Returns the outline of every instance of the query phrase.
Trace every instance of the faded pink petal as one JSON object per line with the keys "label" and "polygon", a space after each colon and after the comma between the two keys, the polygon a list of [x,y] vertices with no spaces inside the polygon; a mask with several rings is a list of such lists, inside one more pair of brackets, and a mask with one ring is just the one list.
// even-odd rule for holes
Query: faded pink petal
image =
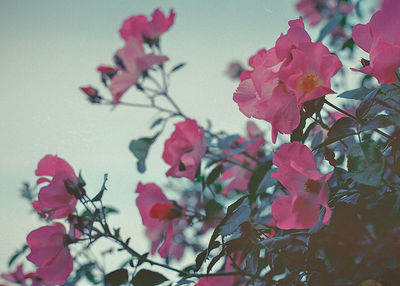
{"label": "faded pink petal", "polygon": [[385,1],[382,6],[381,10],[377,12],[371,17],[370,22],[364,25],[356,25],[353,30],[353,39],[356,44],[365,51],[370,54],[370,59],[369,66],[365,66],[362,70],[358,70],[364,73],[369,74],[377,78],[378,82],[382,84],[385,83],[389,84],[395,82],[397,79],[395,73],[400,66],[399,54],[400,48],[400,36],[398,32],[398,28],[400,24],[400,17],[398,17],[400,10],[400,1]]}
{"label": "faded pink petal", "polygon": [[113,77],[110,84],[110,91],[113,97],[113,102],[118,103],[121,97],[131,86],[135,85],[137,81],[140,77],[143,71],[147,70],[153,65],[162,63],[168,60],[168,57],[164,56],[160,56],[152,54],[146,54],[142,45],[138,42],[136,38],[129,38],[123,48],[117,51],[116,55],[122,62],[123,66],[119,68],[118,72]]}
{"label": "faded pink petal", "polygon": [[278,168],[276,173],[272,173],[271,176],[279,180],[285,188],[289,191],[290,195],[275,199],[272,205],[272,213],[278,228],[287,229],[299,229],[310,228],[318,221],[320,210],[320,206],[324,206],[326,210],[323,220],[323,224],[328,224],[331,216],[331,210],[328,205],[329,191],[327,183],[332,173],[325,175],[321,174],[316,166],[314,157],[310,149],[306,146],[297,142],[283,144],[278,151],[274,153],[273,162]]}
{"label": "faded pink petal", "polygon": [[[174,256],[178,261],[180,259],[183,253],[184,246],[176,239],[182,232],[179,221],[175,219],[181,217],[181,215],[165,216],[158,216],[164,211],[160,209],[160,205],[165,210],[162,206],[172,206],[172,203],[166,197],[158,186],[154,184],[145,184],[139,183],[136,190],[139,195],[135,201],[141,215],[143,224],[146,228],[146,235],[151,242],[151,254],[154,254],[158,250],[159,254],[164,258],[170,255]],[[157,211],[157,215],[155,215],[154,211]]]}
{"label": "faded pink petal", "polygon": [[[66,217],[75,211],[76,202],[77,202],[75,197],[68,193],[64,183],[66,180],[77,181],[77,178],[71,166],[64,160],[56,156],[51,155],[47,155],[42,159],[41,159],[35,172],[36,176],[46,176],[46,177],[42,177],[37,180],[37,184],[48,183],[48,184],[40,189],[39,193],[38,200],[33,202],[33,206],[43,218],[46,214],[53,219]],[[51,182],[47,177],[52,177]]]}
{"label": "faded pink petal", "polygon": [[293,59],[288,66],[281,69],[280,76],[283,82],[287,83],[287,87],[296,94],[297,104],[301,106],[305,102],[324,96],[330,93],[334,93],[331,89],[331,78],[341,69],[342,65],[337,56],[331,54],[327,48],[321,43],[302,43],[294,50],[292,52]]}
{"label": "faded pink petal", "polygon": [[198,126],[196,121],[191,119],[186,119],[186,120],[175,125],[175,129],[170,138],[166,140],[164,148],[163,157],[164,161],[172,167],[166,173],[167,176],[178,177],[184,177],[193,180],[202,158],[206,151],[207,146],[205,141],[203,129]]}
{"label": "faded pink petal", "polygon": [[27,242],[31,252],[27,257],[27,259],[37,265],[39,268],[36,273],[41,278],[52,285],[63,284],[73,269],[73,259],[68,248],[64,243],[64,239],[66,235],[65,227],[59,223],[53,223],[53,225],[41,227],[28,234],[27,238]]}
{"label": "faded pink petal", "polygon": [[155,39],[168,30],[172,25],[174,21],[175,17],[175,13],[171,8],[168,18],[164,15],[164,14],[160,9],[156,9],[151,16],[152,19],[145,26],[143,30],[143,34],[147,37],[151,39]]}

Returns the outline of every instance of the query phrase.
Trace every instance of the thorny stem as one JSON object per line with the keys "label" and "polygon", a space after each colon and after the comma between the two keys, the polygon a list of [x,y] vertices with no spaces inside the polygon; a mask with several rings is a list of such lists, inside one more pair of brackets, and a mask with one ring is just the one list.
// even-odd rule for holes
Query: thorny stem
{"label": "thorny stem", "polygon": [[[147,262],[151,264],[151,265],[155,265],[175,272],[179,274],[188,278],[190,277],[194,277],[198,278],[202,277],[221,276],[240,276],[244,275],[254,277],[254,275],[244,272],[229,272],[207,273],[191,273],[183,271],[165,264],[157,262],[146,257],[142,255],[141,255],[126,244],[125,242],[109,233],[105,234],[102,235],[113,240],[119,244],[129,253],[133,256],[136,257],[144,262]],[[257,276],[256,276],[256,278],[262,278]]]}
{"label": "thorny stem", "polygon": [[[154,108],[161,112],[165,112],[175,116],[182,116],[179,114],[172,110],[166,109],[157,105],[152,101],[151,100],[151,104],[147,104],[131,103],[119,101],[118,104],[119,105],[129,106],[133,107],[144,108]],[[114,103],[110,100],[111,101],[107,101],[103,104],[108,105],[117,105]]]}

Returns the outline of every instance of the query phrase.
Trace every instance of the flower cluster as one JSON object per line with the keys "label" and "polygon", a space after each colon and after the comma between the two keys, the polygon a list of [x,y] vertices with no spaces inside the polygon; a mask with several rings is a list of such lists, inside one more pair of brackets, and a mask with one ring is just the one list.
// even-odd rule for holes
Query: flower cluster
{"label": "flower cluster", "polygon": [[[168,57],[161,55],[156,55],[154,52],[146,53],[144,43],[150,46],[154,45],[158,47],[159,37],[170,28],[174,21],[175,13],[171,10],[168,19],[161,10],[156,9],[152,15],[150,21],[144,14],[136,15],[129,18],[124,21],[120,30],[120,36],[125,42],[125,46],[117,51],[114,57],[115,66],[100,65],[97,69],[101,74],[102,81],[109,89],[113,99],[113,104],[118,104],[121,98],[131,87],[136,85],[138,81],[141,77],[146,77],[146,71],[154,66],[168,61]],[[102,97],[99,96],[97,90],[89,86],[81,88],[83,92],[87,94],[90,101],[96,103],[101,102]]]}
{"label": "flower cluster", "polygon": [[249,65],[253,68],[243,72],[240,77],[241,82],[234,95],[233,99],[239,106],[240,111],[248,117],[252,117],[270,122],[272,126],[272,140],[275,144],[278,133],[290,134],[300,124],[300,112],[305,102],[323,97],[334,92],[331,88],[331,79],[342,67],[339,59],[334,55],[321,43],[313,43],[304,28],[302,18],[288,22],[290,27],[286,35],[282,34],[278,39],[275,46],[268,50],[263,49],[249,59]]}

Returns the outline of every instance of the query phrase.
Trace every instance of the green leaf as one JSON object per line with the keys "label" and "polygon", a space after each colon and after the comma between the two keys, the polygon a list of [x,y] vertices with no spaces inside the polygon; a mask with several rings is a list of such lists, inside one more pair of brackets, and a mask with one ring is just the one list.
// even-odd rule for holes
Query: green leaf
{"label": "green leaf", "polygon": [[222,172],[223,170],[223,165],[218,165],[211,171],[206,180],[207,185],[210,185],[216,181]]}
{"label": "green leaf", "polygon": [[208,248],[208,252],[215,248],[216,247],[214,247],[217,242],[216,240],[220,233],[219,234],[222,225],[225,224],[232,215],[237,208],[238,208],[245,200],[248,205],[249,199],[248,201],[248,196],[244,196],[240,198],[235,202],[228,207],[227,212],[225,216],[214,230],[209,242]]}
{"label": "green leaf", "polygon": [[354,129],[356,126],[356,122],[352,119],[348,117],[342,117],[335,122],[328,132],[327,137],[324,142],[313,148],[313,150],[326,146],[333,143],[350,136],[357,134]]}
{"label": "green leaf", "polygon": [[171,69],[170,73],[176,72],[177,71],[184,67],[186,64],[187,63],[181,63],[176,65]]}
{"label": "green leaf", "polygon": [[378,187],[381,185],[383,176],[384,168],[384,160],[377,143],[370,139],[365,141],[360,144],[356,144],[352,146],[349,149],[347,153],[348,161],[348,169],[350,177],[355,181],[361,184],[371,186]]}
{"label": "green leaf", "polygon": [[379,91],[379,89],[375,89],[368,94],[360,104],[356,110],[356,114],[357,118],[362,119],[368,112],[371,108]]}
{"label": "green leaf", "polygon": [[157,119],[151,124],[150,129],[152,129],[160,124],[164,121],[164,118],[159,118]]}
{"label": "green leaf", "polygon": [[270,169],[272,165],[272,164],[271,160],[267,162],[262,164],[258,166],[252,174],[249,180],[248,185],[248,191],[250,195],[252,202],[255,197],[257,193],[260,189],[259,187],[260,185],[267,173]]}
{"label": "green leaf", "polygon": [[358,100],[363,100],[369,93],[373,91],[373,89],[370,89],[363,87],[355,89],[346,91],[337,96],[337,97],[342,98]]}
{"label": "green leaf", "polygon": [[331,33],[334,28],[339,24],[342,19],[342,15],[341,14],[337,14],[329,20],[325,26],[321,29],[317,42],[321,42],[327,35]]}
{"label": "green leaf", "polygon": [[388,115],[377,115],[377,116],[369,120],[363,124],[362,123],[361,130],[362,131],[366,131],[375,129],[380,128],[384,128],[394,124],[395,123],[391,121]]}
{"label": "green leaf", "polygon": [[104,280],[105,285],[108,286],[118,286],[123,284],[127,282],[128,280],[128,273],[126,269],[118,269],[105,275]]}
{"label": "green leaf", "polygon": [[107,190],[106,185],[105,187],[106,182],[108,179],[108,174],[106,174],[108,173],[104,174],[104,179],[103,184],[100,191],[99,192],[92,200],[93,202],[98,201],[100,201],[101,200],[105,190]]}
{"label": "green leaf", "polygon": [[219,234],[223,236],[226,236],[233,233],[235,230],[239,228],[242,223],[250,220],[250,217],[251,209],[249,205],[249,200],[250,199],[246,198],[240,204],[237,208],[230,213],[229,212],[229,217],[226,219],[224,223],[219,226]]}
{"label": "green leaf", "polygon": [[150,286],[157,285],[163,282],[168,280],[167,278],[160,274],[159,273],[144,269],[141,269],[135,276],[131,281],[133,285],[138,286]]}
{"label": "green leaf", "polygon": [[137,164],[137,168],[140,173],[144,173],[146,169],[145,162],[147,156],[149,151],[149,149],[151,146],[155,141],[159,134],[158,132],[154,137],[146,137],[135,140],[132,140],[129,145],[130,150],[137,159],[138,160]]}

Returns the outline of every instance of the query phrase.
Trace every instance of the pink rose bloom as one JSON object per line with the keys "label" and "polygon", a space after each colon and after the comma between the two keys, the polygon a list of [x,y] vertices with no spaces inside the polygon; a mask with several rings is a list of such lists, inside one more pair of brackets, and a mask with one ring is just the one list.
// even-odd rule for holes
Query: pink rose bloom
{"label": "pink rose bloom", "polygon": [[37,180],[37,184],[48,183],[48,184],[40,189],[38,197],[38,200],[33,202],[34,209],[44,218],[47,214],[49,218],[54,219],[67,217],[67,216],[75,211],[75,207],[77,202],[75,197],[73,195],[69,194],[65,186],[65,182],[69,180],[76,182],[77,178],[71,166],[64,160],[56,156],[51,155],[47,155],[39,161],[35,174],[41,177]]}
{"label": "pink rose bloom", "polygon": [[275,199],[272,205],[272,213],[278,228],[285,229],[305,229],[310,228],[316,224],[319,218],[320,210],[320,206],[324,206],[326,210],[323,220],[323,224],[328,224],[331,216],[332,212],[328,205],[329,191],[327,183],[333,172],[325,175],[320,173],[316,166],[314,157],[310,149],[306,146],[298,142],[282,144],[281,148],[274,154],[273,162],[278,168],[276,173],[272,173],[272,177],[280,181],[285,188],[289,191],[290,195]]}
{"label": "pink rose bloom", "polygon": [[169,13],[168,19],[160,9],[156,9],[151,16],[150,22],[145,15],[136,15],[129,18],[124,21],[120,30],[120,34],[123,39],[128,42],[130,38],[135,38],[141,45],[144,37],[153,40],[157,39],[160,35],[167,31],[174,22],[175,14],[173,10],[170,10],[170,15]]}
{"label": "pink rose bloom", "polygon": [[295,93],[298,105],[302,106],[305,102],[316,99],[335,92],[331,90],[331,78],[343,67],[337,56],[330,53],[328,48],[327,48],[321,43],[309,43],[302,43],[295,49],[291,52],[293,58],[289,65],[284,67],[280,71],[280,77],[286,84],[289,89]]}
{"label": "pink rose bloom", "polygon": [[63,284],[73,269],[73,259],[67,246],[68,237],[64,226],[60,223],[53,223],[53,225],[41,227],[28,234],[27,239],[28,246],[31,250],[30,254],[26,258],[35,264],[39,267],[36,274],[50,285]]}
{"label": "pink rose bloom", "polygon": [[396,72],[400,65],[400,36],[399,32],[400,22],[400,1],[391,0],[383,1],[382,9],[374,14],[370,20],[370,22],[364,25],[360,24],[356,25],[353,29],[352,36],[355,43],[362,49],[370,55],[370,61],[364,61],[363,68],[360,70],[352,69],[374,76],[380,84],[384,83],[388,84],[396,82]]}
{"label": "pink rose bloom", "polygon": [[154,184],[143,184],[139,183],[136,190],[139,195],[136,200],[137,206],[141,215],[143,224],[146,228],[146,235],[152,243],[151,248],[151,254],[154,254],[158,250],[159,255],[164,258],[171,254],[178,260],[183,256],[184,246],[178,238],[183,233],[179,223],[175,219],[182,217],[183,213],[182,208],[175,203],[169,201],[158,186]]}
{"label": "pink rose bloom", "polygon": [[292,51],[297,48],[300,44],[307,43],[311,43],[311,38],[305,30],[303,21],[301,17],[299,19],[288,21],[289,27],[287,34],[282,34],[277,40],[275,46],[278,59],[282,61],[284,60],[287,65],[292,59]]}
{"label": "pink rose bloom", "polygon": [[264,110],[259,105],[269,100],[272,95],[272,91],[278,84],[278,72],[282,63],[278,58],[276,53],[276,49],[273,48],[269,50],[261,50],[255,55],[250,58],[249,62],[253,69],[244,71],[240,76],[241,82],[234,94],[233,99],[238,105],[241,112],[248,117],[252,117],[260,119],[263,119]]}
{"label": "pink rose bloom", "polygon": [[160,9],[156,9],[151,16],[151,21],[149,21],[147,25],[144,27],[143,32],[144,36],[153,40],[158,38],[158,37],[169,29],[172,25],[174,21],[175,17],[175,13],[172,9],[170,10],[168,18],[164,15],[164,14]]}
{"label": "pink rose bloom", "polygon": [[113,77],[111,81],[110,88],[114,103],[118,103],[121,97],[131,86],[136,84],[137,81],[142,74],[142,72],[148,69],[153,65],[162,63],[168,60],[168,57],[164,56],[158,56],[154,54],[145,54],[143,46],[139,44],[135,38],[130,38],[122,49],[118,50],[116,54],[117,58],[122,61],[122,65],[117,62],[117,64],[120,64],[118,71]]}
{"label": "pink rose bloom", "polygon": [[195,179],[195,174],[206,151],[207,147],[203,129],[198,126],[196,121],[191,119],[186,119],[185,121],[175,124],[175,129],[170,138],[166,140],[162,157],[167,164],[172,166],[165,175],[175,177],[185,177],[191,180]]}
{"label": "pink rose bloom", "polygon": [[[235,189],[238,190],[243,191],[247,190],[248,183],[251,177],[252,172],[240,166],[234,165],[228,169],[223,172],[220,180],[230,180],[229,184],[222,190],[222,194],[226,195]],[[265,145],[265,141],[263,138],[263,134],[253,122],[247,122],[247,131],[248,135],[246,139],[242,137],[237,139],[232,145],[237,146],[244,143],[249,140],[258,137],[258,139],[252,143],[249,144],[244,147],[247,154],[255,158],[259,157],[259,152],[261,152],[261,147]],[[251,168],[255,168],[257,166],[257,162],[243,154],[236,154],[228,158],[231,160],[240,163]],[[231,148],[223,151],[227,154],[233,150]],[[225,166],[229,164],[226,162]]]}

